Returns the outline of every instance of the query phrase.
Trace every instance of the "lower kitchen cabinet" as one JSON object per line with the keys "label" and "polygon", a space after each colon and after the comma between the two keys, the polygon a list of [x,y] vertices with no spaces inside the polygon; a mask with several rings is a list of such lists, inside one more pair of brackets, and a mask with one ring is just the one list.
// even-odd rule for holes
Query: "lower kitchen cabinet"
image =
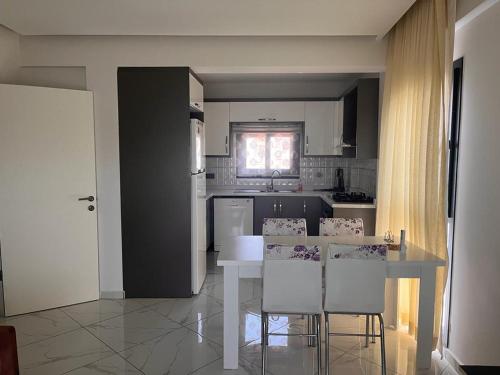
{"label": "lower kitchen cabinet", "polygon": [[333,208],[333,217],[338,218],[359,218],[363,219],[364,235],[369,236],[375,236],[375,230],[376,210],[369,208]]}
{"label": "lower kitchen cabinet", "polygon": [[319,220],[323,213],[322,206],[322,200],[318,197],[266,196],[268,197],[255,197],[254,206],[254,235],[262,235],[263,218],[272,218],[276,217],[287,218],[306,218],[308,235],[318,235],[319,231]]}
{"label": "lower kitchen cabinet", "polygon": [[254,235],[262,235],[262,231],[263,221],[264,218],[271,218],[278,217],[278,197],[270,196],[266,196],[262,197],[255,197],[254,202]]}

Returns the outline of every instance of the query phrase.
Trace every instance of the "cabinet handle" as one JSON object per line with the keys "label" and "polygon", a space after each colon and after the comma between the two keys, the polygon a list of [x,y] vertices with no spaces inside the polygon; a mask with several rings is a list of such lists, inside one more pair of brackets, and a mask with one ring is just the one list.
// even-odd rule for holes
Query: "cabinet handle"
{"label": "cabinet handle", "polygon": [[266,121],[266,118],[258,118],[258,121]]}
{"label": "cabinet handle", "polygon": [[307,204],[306,206],[306,202],[304,199],[303,208],[304,214],[306,214]]}
{"label": "cabinet handle", "polygon": [[228,153],[228,137],[226,134],[225,139],[225,151],[227,155]]}
{"label": "cabinet handle", "polygon": [[268,121],[276,121],[276,118],[267,118]]}
{"label": "cabinet handle", "polygon": [[310,153],[309,152],[309,147],[308,136],[306,136],[306,154]]}
{"label": "cabinet handle", "polygon": [[273,208],[274,216],[276,216],[276,213],[277,205],[276,201],[274,201]]}
{"label": "cabinet handle", "polygon": [[280,201],[279,204],[279,214],[281,218],[282,215],[282,201]]}

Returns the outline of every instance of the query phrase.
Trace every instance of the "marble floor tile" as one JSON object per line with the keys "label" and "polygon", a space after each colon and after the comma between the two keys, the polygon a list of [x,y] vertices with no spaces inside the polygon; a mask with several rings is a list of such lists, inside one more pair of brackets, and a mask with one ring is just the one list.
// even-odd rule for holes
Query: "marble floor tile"
{"label": "marble floor tile", "polygon": [[260,297],[244,302],[240,303],[240,310],[241,310],[255,314],[260,315],[261,313],[262,301],[261,297]]}
{"label": "marble floor tile", "polygon": [[[223,370],[223,359],[219,359],[199,369],[192,373],[194,375],[261,375],[261,369],[260,364],[251,363],[240,359],[239,364],[239,368],[235,370]],[[273,375],[268,372],[268,374]]]}
{"label": "marble floor tile", "polygon": [[23,346],[31,343],[40,341],[54,336],[80,328],[80,325],[60,309],[54,309],[0,320],[0,324],[10,325],[15,327],[18,346]]}
{"label": "marble floor tile", "polygon": [[139,310],[120,316],[87,326],[86,329],[95,336],[116,351],[122,351],[143,342],[166,334],[181,327],[179,324],[165,317],[154,311],[148,310]]}
{"label": "marble floor tile", "polygon": [[[267,350],[268,356],[268,371],[274,375],[292,375],[317,374],[317,370],[316,347],[307,347],[307,339],[299,337],[285,337],[271,336],[269,339],[269,346]],[[259,364],[261,360],[261,348],[260,339],[240,348],[240,356],[254,364]],[[333,347],[330,347],[330,360],[332,361],[341,357],[345,353]],[[285,327],[276,331],[284,333],[288,331]],[[322,358],[324,363],[324,354]]]}
{"label": "marble floor tile", "polygon": [[162,315],[183,325],[192,323],[208,317],[217,313],[223,312],[223,303],[219,299],[203,294],[198,295],[188,299],[170,299],[150,307],[150,309],[159,313]]}
{"label": "marble floor tile", "polygon": [[126,313],[144,308],[144,305],[138,301],[132,299],[112,300],[103,299],[95,301],[64,307],[63,310],[75,320],[79,323],[84,326],[99,322],[111,318],[122,315]]}
{"label": "marble floor tile", "polygon": [[[262,293],[261,280],[259,279],[240,279],[239,291],[240,303],[242,303],[261,297]],[[200,293],[208,295],[216,298],[222,301],[224,297],[223,289],[224,283],[219,283],[221,284],[216,284],[204,286],[201,290]]]}
{"label": "marble floor tile", "polygon": [[36,343],[30,344],[20,348],[18,352],[20,369],[23,375],[53,375],[62,374],[114,354],[107,346],[81,327],[80,329],[59,335]]}
{"label": "marble floor tile", "polygon": [[119,354],[137,368],[147,375],[154,374],[185,375],[206,365],[222,357],[222,347],[219,345],[201,336],[186,328],[181,328],[161,337],[145,342],[123,352]]}
{"label": "marble floor tile", "polygon": [[96,362],[94,362],[79,368],[71,371],[66,374],[68,375],[139,375],[143,373],[133,366],[118,355],[114,355],[112,356]]}
{"label": "marble floor tile", "polygon": [[[221,345],[223,344],[223,314],[222,312],[187,326],[188,328],[209,339]],[[260,340],[261,334],[261,317],[250,313],[240,312],[239,345],[242,346],[246,345],[256,340]],[[275,320],[270,320],[270,333],[288,324],[288,317],[280,317]]]}
{"label": "marble floor tile", "polygon": [[[366,375],[380,375],[382,372],[382,368],[376,364],[355,356],[350,354],[346,354],[330,363],[330,373],[333,374]],[[393,371],[387,369],[387,375],[398,375]]]}
{"label": "marble floor tile", "polygon": [[210,273],[206,275],[206,280],[205,278],[204,286],[212,285],[217,284],[223,283],[223,273]]}

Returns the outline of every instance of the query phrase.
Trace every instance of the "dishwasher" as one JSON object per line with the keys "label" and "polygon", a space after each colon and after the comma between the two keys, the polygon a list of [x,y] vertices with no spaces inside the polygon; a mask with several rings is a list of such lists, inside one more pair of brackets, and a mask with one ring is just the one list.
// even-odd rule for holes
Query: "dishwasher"
{"label": "dishwasher", "polygon": [[221,251],[225,239],[229,237],[243,235],[253,235],[253,214],[254,198],[214,198],[214,251]]}

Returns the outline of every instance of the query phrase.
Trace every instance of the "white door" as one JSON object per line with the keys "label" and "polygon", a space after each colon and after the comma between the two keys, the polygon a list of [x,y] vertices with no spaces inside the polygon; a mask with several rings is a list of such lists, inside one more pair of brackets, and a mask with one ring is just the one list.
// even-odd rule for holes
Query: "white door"
{"label": "white door", "polygon": [[341,119],[342,109],[339,101],[320,101],[316,102],[313,101],[305,103],[305,142],[304,153],[307,155],[342,155],[341,141],[342,125]]}
{"label": "white door", "polygon": [[204,116],[206,145],[206,155],[215,156],[225,156],[229,155],[229,108],[230,104],[227,102],[206,102],[204,105]]}
{"label": "white door", "polygon": [[96,207],[96,202],[78,199],[96,195],[93,111],[93,97],[91,92],[13,85],[0,85],[0,238],[5,312],[7,316],[31,312],[98,299],[99,295],[97,234],[97,219],[96,210],[89,210],[90,206]]}

